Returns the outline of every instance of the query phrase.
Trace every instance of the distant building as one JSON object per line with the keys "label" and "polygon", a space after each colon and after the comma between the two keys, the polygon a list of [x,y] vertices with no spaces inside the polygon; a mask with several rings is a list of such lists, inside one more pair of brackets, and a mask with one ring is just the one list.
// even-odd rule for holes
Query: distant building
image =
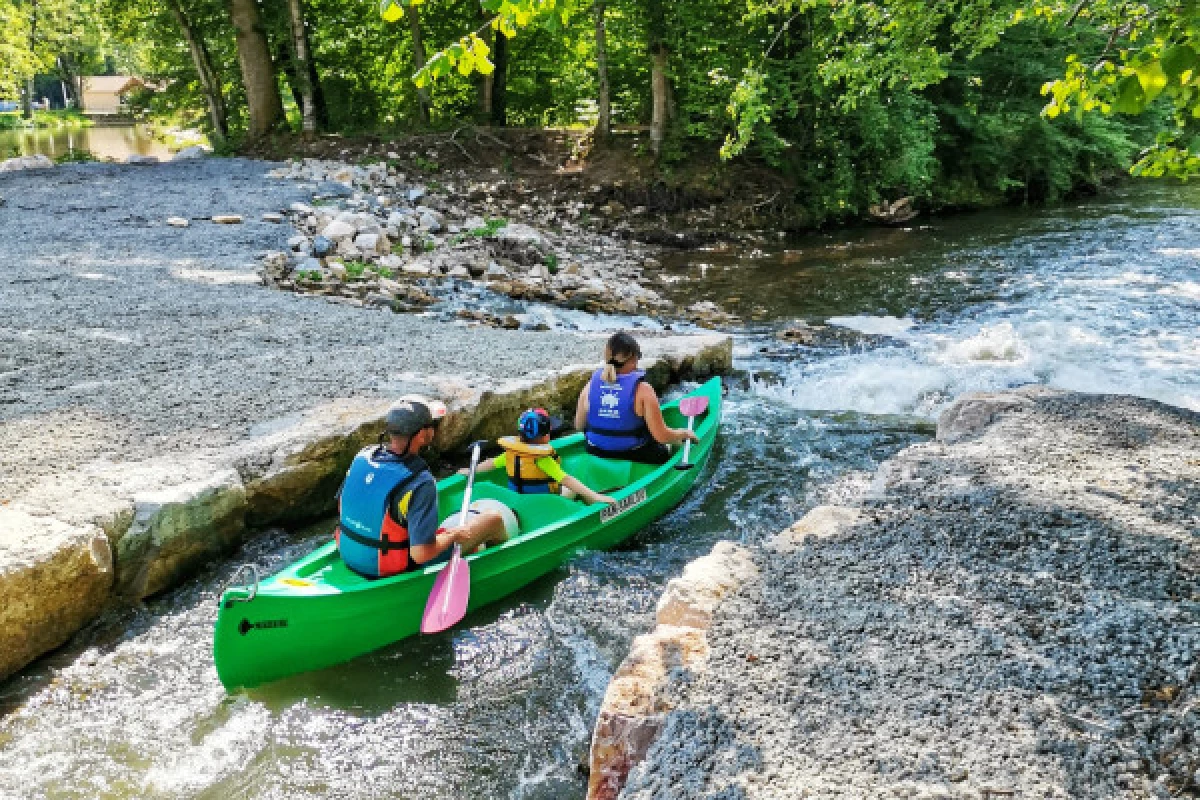
{"label": "distant building", "polygon": [[85,76],[81,78],[83,89],[83,109],[86,113],[95,115],[120,114],[126,111],[126,95],[147,85],[140,79],[134,76]]}

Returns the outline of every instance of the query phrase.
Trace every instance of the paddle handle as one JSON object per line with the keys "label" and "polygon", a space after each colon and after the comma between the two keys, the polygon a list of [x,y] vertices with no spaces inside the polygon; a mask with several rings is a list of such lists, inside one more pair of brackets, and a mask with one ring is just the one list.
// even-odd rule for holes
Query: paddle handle
{"label": "paddle handle", "polygon": [[[685,446],[681,464],[686,465],[690,463],[689,461],[691,441],[690,438],[685,442]],[[690,434],[693,430],[693,424],[695,417],[689,416],[687,419],[687,429]]]}
{"label": "paddle handle", "polygon": [[480,459],[480,444],[475,444],[472,449],[471,457],[468,476],[464,492],[462,508],[459,520],[461,526],[466,524],[476,470]]}

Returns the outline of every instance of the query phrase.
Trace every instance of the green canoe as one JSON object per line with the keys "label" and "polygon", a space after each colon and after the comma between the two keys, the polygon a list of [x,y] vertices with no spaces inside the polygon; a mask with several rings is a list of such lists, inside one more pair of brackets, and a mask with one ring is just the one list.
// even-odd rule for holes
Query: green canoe
{"label": "green canoe", "polygon": [[[214,660],[219,677],[226,688],[252,687],[298,673],[333,666],[418,633],[426,601],[441,564],[420,571],[378,580],[367,580],[345,568],[332,541],[273,576],[251,586],[230,587],[222,594],[214,638]],[[469,556],[471,585],[469,611],[496,601],[544,575],[582,551],[612,547],[672,509],[692,486],[711,452],[717,434],[721,410],[721,383],[713,378],[692,393],[709,397],[708,410],[694,422],[700,443],[691,447],[692,469],[677,469],[683,453],[677,451],[665,466],[653,466],[588,456],[580,433],[554,441],[566,471],[593,488],[611,494],[619,503],[611,508],[549,495],[521,495],[509,490],[503,469],[477,474],[473,497],[499,499],[517,512],[522,532],[503,545]],[[458,510],[466,480],[457,474],[438,483],[440,516]],[[674,402],[663,406],[667,425],[680,428],[686,424]]]}

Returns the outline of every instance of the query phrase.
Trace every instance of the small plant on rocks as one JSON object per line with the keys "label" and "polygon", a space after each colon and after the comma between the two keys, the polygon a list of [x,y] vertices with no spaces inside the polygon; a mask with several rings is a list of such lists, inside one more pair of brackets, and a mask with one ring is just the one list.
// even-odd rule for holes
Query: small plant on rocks
{"label": "small plant on rocks", "polygon": [[85,163],[98,161],[95,155],[86,149],[70,149],[60,155],[56,156],[54,160],[56,164],[75,163]]}

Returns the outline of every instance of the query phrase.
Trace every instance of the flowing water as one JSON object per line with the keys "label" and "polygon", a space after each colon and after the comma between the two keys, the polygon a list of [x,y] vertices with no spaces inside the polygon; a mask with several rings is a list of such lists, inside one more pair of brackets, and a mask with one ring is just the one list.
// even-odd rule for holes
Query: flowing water
{"label": "flowing water", "polygon": [[[1200,189],[1141,187],[1100,202],[1051,210],[1000,212],[933,221],[907,230],[844,232],[807,238],[765,251],[697,252],[671,259],[665,269],[681,299],[711,298],[753,321],[737,340],[738,365],[755,376],[731,390],[718,451],[683,505],[615,552],[587,554],[447,635],[405,642],[345,665],[248,693],[225,695],[211,666],[211,627],[218,593],[235,564],[220,564],[176,592],[100,622],[66,648],[0,688],[0,797],[256,797],[579,798],[586,782],[580,767],[606,681],[636,634],[651,627],[655,601],[667,579],[722,537],[754,542],[786,526],[817,502],[850,502],[868,486],[874,466],[900,448],[929,437],[936,413],[961,392],[1038,381],[1075,389],[1132,392],[1200,409]],[[270,571],[323,542],[328,524],[261,536],[236,557]],[[781,342],[775,332],[796,319],[837,324],[887,337],[847,347],[807,348]]]}

